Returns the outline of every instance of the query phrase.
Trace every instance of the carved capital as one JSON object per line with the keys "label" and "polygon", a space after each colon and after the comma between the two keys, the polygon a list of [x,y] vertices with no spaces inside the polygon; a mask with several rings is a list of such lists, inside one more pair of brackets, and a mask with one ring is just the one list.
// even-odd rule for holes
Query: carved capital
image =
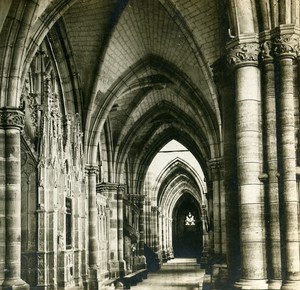
{"label": "carved capital", "polygon": [[87,175],[98,174],[99,170],[98,166],[96,165],[87,164],[85,167],[85,170]]}
{"label": "carved capital", "polygon": [[114,191],[116,192],[118,188],[118,184],[117,183],[103,182],[102,183],[98,183],[97,185],[97,189],[99,189],[99,191]]}
{"label": "carved capital", "polygon": [[286,33],[288,34],[283,34],[278,36],[274,38],[274,54],[279,57],[282,58],[296,58],[299,53],[299,35],[292,33]]}
{"label": "carved capital", "polygon": [[235,43],[232,47],[232,44],[227,47],[228,50],[227,57],[228,64],[234,67],[241,66],[245,66],[252,65],[257,66],[258,64],[258,58],[260,50],[257,42],[246,42],[244,43],[239,43],[235,45]]}
{"label": "carved capital", "polygon": [[268,61],[273,61],[273,45],[271,41],[269,40],[267,40],[261,43],[261,56],[262,60],[267,62]]}
{"label": "carved capital", "polygon": [[221,158],[217,158],[209,160],[209,165],[212,170],[219,169],[223,167],[223,159]]}
{"label": "carved capital", "polygon": [[10,127],[17,128],[22,130],[24,126],[25,122],[25,117],[24,112],[17,108],[12,108],[7,107],[3,108],[0,108],[0,127],[6,127],[4,128]]}

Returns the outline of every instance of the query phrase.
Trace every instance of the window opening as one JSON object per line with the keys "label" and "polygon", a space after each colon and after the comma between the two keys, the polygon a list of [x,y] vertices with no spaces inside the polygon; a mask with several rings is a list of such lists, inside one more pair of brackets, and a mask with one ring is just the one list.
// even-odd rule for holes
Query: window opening
{"label": "window opening", "polygon": [[185,225],[190,226],[195,226],[195,219],[193,215],[192,216],[191,212],[189,212],[185,219]]}

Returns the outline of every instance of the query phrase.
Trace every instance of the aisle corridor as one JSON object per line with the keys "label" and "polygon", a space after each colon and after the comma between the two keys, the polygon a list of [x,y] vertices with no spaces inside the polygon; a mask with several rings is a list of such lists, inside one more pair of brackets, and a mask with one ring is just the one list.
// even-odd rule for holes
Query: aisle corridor
{"label": "aisle corridor", "polygon": [[204,274],[204,270],[200,268],[199,264],[196,263],[196,259],[178,258],[169,261],[163,265],[161,270],[155,273],[150,273],[147,279],[135,286],[132,286],[131,289],[136,290],[173,290],[177,289],[184,290],[194,290],[199,289],[199,282],[201,281]]}

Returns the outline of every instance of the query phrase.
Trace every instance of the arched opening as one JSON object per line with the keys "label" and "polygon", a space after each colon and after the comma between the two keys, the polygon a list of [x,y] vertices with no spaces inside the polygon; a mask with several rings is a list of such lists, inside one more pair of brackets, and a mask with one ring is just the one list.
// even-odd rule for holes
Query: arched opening
{"label": "arched opening", "polygon": [[203,246],[203,234],[201,217],[201,213],[197,202],[193,196],[188,193],[184,193],[177,203],[173,211],[173,243],[174,257],[200,258]]}
{"label": "arched opening", "polygon": [[[146,228],[145,232],[146,236],[146,246],[157,255],[160,261],[164,263],[171,259],[180,257],[200,259],[205,243],[202,218],[208,214],[201,209],[207,207],[207,202],[205,194],[206,190],[206,184],[204,174],[201,166],[199,162],[191,151],[181,143],[173,139],[160,149],[150,165],[147,172],[143,191],[146,195],[148,200],[148,208],[146,205]],[[146,253],[147,262],[154,260]]]}

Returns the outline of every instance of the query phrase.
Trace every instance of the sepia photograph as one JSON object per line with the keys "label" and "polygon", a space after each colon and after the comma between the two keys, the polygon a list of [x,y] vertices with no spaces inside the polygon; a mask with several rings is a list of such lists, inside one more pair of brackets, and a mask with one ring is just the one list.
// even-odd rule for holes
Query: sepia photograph
{"label": "sepia photograph", "polygon": [[0,0],[0,290],[300,290],[300,40],[300,0]]}

